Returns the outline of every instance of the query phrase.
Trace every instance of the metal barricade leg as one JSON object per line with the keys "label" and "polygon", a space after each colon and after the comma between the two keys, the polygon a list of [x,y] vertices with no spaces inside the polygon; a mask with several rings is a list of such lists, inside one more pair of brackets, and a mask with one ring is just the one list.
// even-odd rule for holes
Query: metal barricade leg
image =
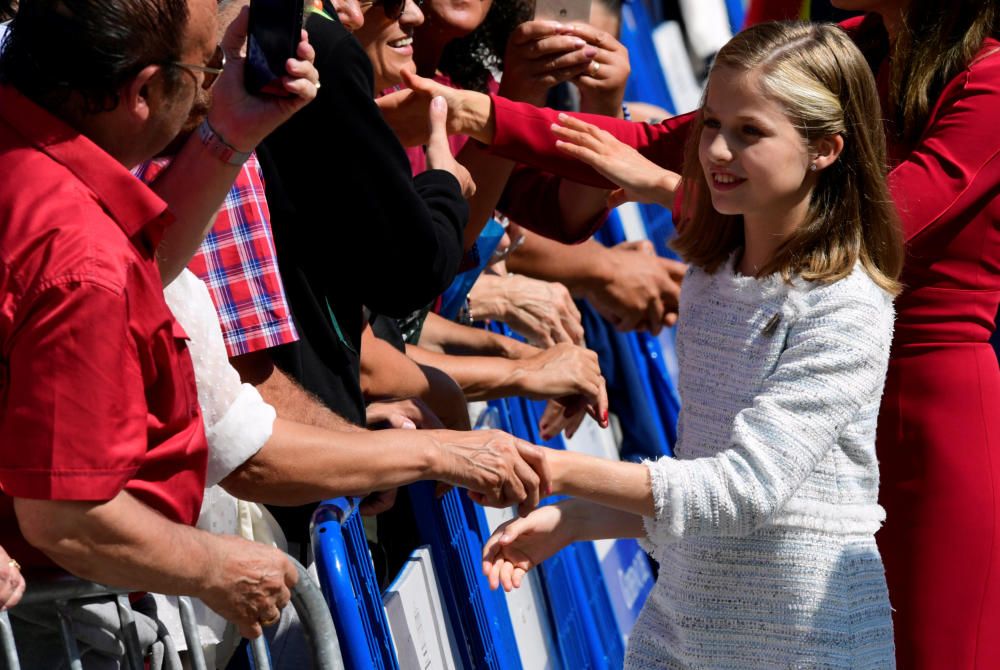
{"label": "metal barricade leg", "polygon": [[72,630],[72,625],[69,617],[65,610],[67,606],[66,601],[57,601],[56,604],[57,613],[63,644],[70,670],[83,670],[82,663],[79,650],[75,636]]}
{"label": "metal barricade leg", "polygon": [[192,670],[207,670],[206,663],[197,626],[195,612],[190,598],[186,596],[179,596],[178,601],[180,618],[188,651],[188,655]]}
{"label": "metal barricade leg", "polygon": [[298,615],[306,636],[314,651],[314,670],[343,670],[344,666],[340,651],[338,637],[329,610],[321,592],[306,569],[295,558],[288,557],[299,573],[299,580],[291,595],[291,601]]}
{"label": "metal barricade leg", "polygon": [[126,652],[126,657],[132,670],[143,670],[143,655],[135,626],[135,621],[130,603],[126,595],[117,595],[116,602],[120,623],[120,628],[123,642]]}
{"label": "metal barricade leg", "polygon": [[0,612],[0,647],[2,647],[3,656],[8,670],[20,670],[20,665],[12,630],[12,627],[7,610]]}

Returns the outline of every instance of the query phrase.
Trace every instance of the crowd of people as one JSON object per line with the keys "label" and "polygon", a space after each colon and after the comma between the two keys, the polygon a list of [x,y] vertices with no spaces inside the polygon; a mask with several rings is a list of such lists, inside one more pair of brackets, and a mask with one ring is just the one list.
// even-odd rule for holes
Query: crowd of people
{"label": "crowd of people", "polygon": [[[226,668],[241,640],[269,634],[276,667],[308,667],[307,648],[288,600],[299,576],[286,554],[310,563],[309,519],[318,500],[359,496],[383,579],[391,578],[418,542],[406,485],[424,479],[463,489],[474,502],[519,511],[486,542],[483,567],[492,588],[517,589],[528,572],[572,541],[637,537],[659,565],[658,580],[628,641],[628,668],[992,668],[1000,664],[1000,497],[1000,369],[991,346],[1000,300],[1000,12],[997,0],[833,0],[855,15],[840,24],[753,21],[798,14],[800,3],[753,1],[749,24],[714,56],[700,108],[679,116],[624,96],[631,69],[615,0],[596,0],[589,24],[535,20],[527,0],[306,0],[302,36],[276,95],[250,95],[244,83],[249,0],[22,0],[0,5],[0,150],[0,594],[26,668],[61,667],[60,616],[50,604],[18,604],[27,584],[61,573],[132,591],[143,644],[155,645],[179,595],[197,598],[201,638],[212,667]],[[607,429],[616,400],[609,363],[588,347],[584,314],[624,331],[676,328],[681,409],[675,456],[620,463],[532,444],[498,430],[471,430],[469,402],[517,395],[547,401],[538,434],[571,436],[588,419]],[[679,261],[658,257],[648,242],[604,246],[591,239],[612,208],[630,200],[673,210]],[[117,622],[117,611],[96,600],[72,611],[86,667],[120,668],[123,650],[91,631]],[[504,321],[520,339],[473,326],[480,321]],[[546,108],[568,85],[574,109]],[[455,311],[442,298],[461,285]]]}

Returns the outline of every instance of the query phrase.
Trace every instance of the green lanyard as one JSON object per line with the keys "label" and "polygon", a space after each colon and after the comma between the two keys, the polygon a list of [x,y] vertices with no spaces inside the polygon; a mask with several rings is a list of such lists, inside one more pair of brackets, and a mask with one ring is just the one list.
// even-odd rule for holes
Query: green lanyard
{"label": "green lanyard", "polygon": [[311,4],[306,8],[307,14],[317,14],[328,20],[335,21],[334,17],[329,12],[333,12],[335,15],[335,10],[328,4],[327,0],[312,0]]}

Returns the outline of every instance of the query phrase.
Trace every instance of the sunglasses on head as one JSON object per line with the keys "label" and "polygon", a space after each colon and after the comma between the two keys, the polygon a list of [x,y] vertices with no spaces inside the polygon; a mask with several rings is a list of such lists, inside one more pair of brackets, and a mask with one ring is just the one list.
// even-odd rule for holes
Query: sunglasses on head
{"label": "sunglasses on head", "polygon": [[168,64],[191,71],[202,72],[204,76],[201,86],[206,90],[210,89],[218,77],[224,70],[226,60],[224,52],[221,45],[217,45],[209,61],[204,65],[193,64],[173,61]]}

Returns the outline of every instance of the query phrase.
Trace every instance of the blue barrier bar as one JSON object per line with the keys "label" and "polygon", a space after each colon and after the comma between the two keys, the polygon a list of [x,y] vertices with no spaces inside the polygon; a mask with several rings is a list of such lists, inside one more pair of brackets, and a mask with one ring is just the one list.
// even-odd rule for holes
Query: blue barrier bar
{"label": "blue barrier bar", "polygon": [[322,590],[334,620],[345,665],[348,670],[399,670],[396,654],[360,518],[355,512],[355,505],[343,497],[325,501],[318,506],[312,517],[312,540],[317,572]]}

